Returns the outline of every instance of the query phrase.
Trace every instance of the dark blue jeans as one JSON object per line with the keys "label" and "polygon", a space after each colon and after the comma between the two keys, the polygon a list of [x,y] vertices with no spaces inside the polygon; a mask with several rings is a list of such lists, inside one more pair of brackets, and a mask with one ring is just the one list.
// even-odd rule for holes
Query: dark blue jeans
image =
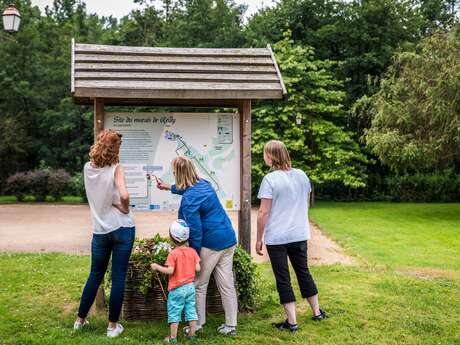
{"label": "dark blue jeans", "polygon": [[114,231],[106,234],[93,234],[91,253],[91,271],[82,294],[78,315],[81,318],[86,318],[91,307],[94,302],[98,289],[105,275],[110,257],[112,254],[112,283],[109,304],[109,322],[118,322],[122,306],[125,286],[125,280],[130,256],[135,236],[135,228],[122,227]]}

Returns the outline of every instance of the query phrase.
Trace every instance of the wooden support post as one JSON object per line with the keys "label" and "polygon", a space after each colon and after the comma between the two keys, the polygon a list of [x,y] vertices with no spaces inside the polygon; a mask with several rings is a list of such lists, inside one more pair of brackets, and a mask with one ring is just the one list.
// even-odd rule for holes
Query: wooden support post
{"label": "wooden support post", "polygon": [[94,101],[94,141],[96,141],[97,136],[104,128],[104,119],[105,115],[104,104],[104,100],[100,98],[95,98]]}
{"label": "wooden support post", "polygon": [[105,297],[105,292],[103,287],[104,283],[104,280],[103,280],[97,292],[96,297],[95,304],[96,302],[96,310],[101,312],[105,312],[106,308]]}
{"label": "wooden support post", "polygon": [[[95,98],[94,101],[94,142],[96,142],[97,135],[104,129],[104,121],[105,115],[104,104],[104,100],[99,98]],[[96,299],[95,304],[96,302],[96,311],[105,311],[105,292],[103,286],[105,281],[103,280],[97,292]]]}
{"label": "wooden support post", "polygon": [[240,136],[241,140],[240,144],[241,160],[240,198],[240,210],[238,220],[239,227],[238,236],[241,247],[249,253],[251,253],[251,100],[243,100],[239,102],[238,108],[240,116]]}

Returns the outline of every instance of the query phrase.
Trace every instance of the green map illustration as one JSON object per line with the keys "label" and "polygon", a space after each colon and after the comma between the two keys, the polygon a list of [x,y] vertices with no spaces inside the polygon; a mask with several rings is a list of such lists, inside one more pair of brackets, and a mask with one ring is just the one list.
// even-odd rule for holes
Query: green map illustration
{"label": "green map illustration", "polygon": [[217,138],[212,138],[212,149],[206,154],[201,153],[191,145],[179,134],[166,130],[165,133],[165,139],[176,142],[177,146],[175,151],[178,156],[184,155],[191,159],[197,169],[198,169],[200,176],[210,182],[217,193],[220,197],[225,198],[226,196],[218,177],[215,171],[220,171],[225,163],[233,159],[235,155],[232,145],[219,145]]}

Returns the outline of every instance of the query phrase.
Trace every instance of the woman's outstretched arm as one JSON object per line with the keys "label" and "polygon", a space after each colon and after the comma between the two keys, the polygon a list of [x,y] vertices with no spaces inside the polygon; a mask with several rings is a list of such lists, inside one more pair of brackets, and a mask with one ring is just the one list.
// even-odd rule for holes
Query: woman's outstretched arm
{"label": "woman's outstretched arm", "polygon": [[178,189],[177,188],[175,184],[171,185],[164,182],[159,178],[155,177],[157,184],[157,188],[161,190],[167,190],[172,191],[170,192],[174,194],[183,195],[185,191],[186,190],[182,190]]}

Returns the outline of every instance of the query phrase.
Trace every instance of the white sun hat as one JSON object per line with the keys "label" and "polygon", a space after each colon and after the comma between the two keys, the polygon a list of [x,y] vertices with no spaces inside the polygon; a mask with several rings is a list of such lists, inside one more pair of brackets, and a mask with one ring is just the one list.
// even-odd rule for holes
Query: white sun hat
{"label": "white sun hat", "polygon": [[170,234],[173,239],[179,242],[184,242],[188,240],[189,238],[189,234],[190,230],[187,224],[184,220],[180,219],[178,219],[173,222],[170,227]]}

